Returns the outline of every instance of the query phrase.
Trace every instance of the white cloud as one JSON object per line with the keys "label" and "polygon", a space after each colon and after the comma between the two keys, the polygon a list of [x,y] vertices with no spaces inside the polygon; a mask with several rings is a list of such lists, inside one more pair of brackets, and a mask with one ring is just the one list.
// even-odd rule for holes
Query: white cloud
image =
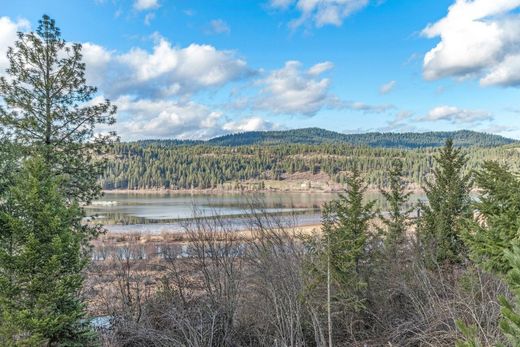
{"label": "white cloud", "polygon": [[380,94],[387,94],[391,92],[395,87],[396,86],[396,82],[395,79],[384,84],[380,87]]}
{"label": "white cloud", "polygon": [[316,64],[310,68],[309,67],[308,73],[311,75],[316,76],[321,74],[333,68],[334,66],[333,62],[327,61],[325,62],[324,62]]}
{"label": "white cloud", "polygon": [[219,126],[219,121],[222,117],[222,113],[218,111],[212,111],[208,107],[192,102],[181,102],[166,100],[136,99],[128,96],[124,96],[115,100],[114,103],[118,108],[118,113],[116,127],[118,132],[124,140],[128,140],[142,138],[168,138],[191,139],[204,139],[221,133]]}
{"label": "white cloud", "polygon": [[326,78],[320,78],[319,73],[326,71],[324,63],[313,66],[309,71],[302,71],[302,64],[297,61],[288,61],[283,68],[273,71],[265,78],[258,81],[258,84],[262,86],[259,99],[257,100],[256,107],[260,109],[265,109],[277,114],[297,114],[309,116],[313,116],[321,109],[326,106],[329,100],[329,90],[330,80]]}
{"label": "white cloud", "polygon": [[234,100],[226,106],[230,109],[235,110],[253,108],[251,109],[264,110],[274,114],[301,115],[311,117],[317,114],[321,109],[345,109],[367,113],[382,113],[394,108],[392,104],[374,105],[361,102],[345,101],[330,92],[331,80],[320,75],[333,68],[334,64],[328,61],[316,64],[305,70],[299,61],[287,61],[283,68],[269,72],[267,76],[256,81],[255,85],[261,88],[257,97],[242,97],[234,94]]}
{"label": "white cloud", "polygon": [[149,10],[157,8],[160,6],[158,0],[136,0],[134,3],[134,8],[139,11]]}
{"label": "white cloud", "polygon": [[308,21],[312,21],[316,27],[322,27],[326,25],[331,25],[340,26],[345,18],[349,16],[356,11],[368,6],[369,0],[271,0],[270,3],[271,7],[282,9],[295,8],[300,12],[300,18],[293,20],[290,24],[291,27],[295,28],[303,24]]}
{"label": "white cloud", "polygon": [[228,34],[232,31],[231,30],[229,26],[224,20],[220,19],[215,19],[210,21],[210,29],[207,33],[218,34]]}
{"label": "white cloud", "polygon": [[260,117],[250,117],[235,121],[231,121],[224,124],[222,128],[227,131],[232,132],[243,132],[252,131],[269,130],[274,128],[274,125],[270,122],[267,121]]}
{"label": "white cloud", "polygon": [[[115,129],[124,141],[147,138],[206,139],[229,133],[276,129],[276,125],[258,116],[254,116],[236,120],[225,120],[222,112],[191,101],[183,102],[168,100],[137,99],[129,96],[121,96],[113,102],[118,107],[117,120]],[[98,129],[102,132],[114,129]]]}
{"label": "white cloud", "polygon": [[4,16],[5,17],[0,17],[0,73],[3,73],[5,69],[9,67],[9,63],[6,55],[9,47],[14,45],[17,38],[17,32],[21,31],[25,31],[30,29],[30,24],[26,19],[21,19],[14,21],[9,18]]}
{"label": "white cloud", "polygon": [[353,102],[351,103],[345,103],[342,108],[345,108],[357,111],[361,111],[365,113],[382,113],[394,108],[396,107],[394,106],[389,104],[383,105],[372,105],[361,102]]}
{"label": "white cloud", "polygon": [[216,87],[247,76],[252,73],[244,60],[236,57],[234,52],[228,51],[221,51],[210,45],[193,44],[183,48],[173,46],[169,41],[159,36],[156,40],[152,53],[140,48],[134,48],[123,54],[108,51],[103,47],[93,44],[85,44],[83,49],[87,70],[87,76],[93,78],[88,82],[96,84],[111,98],[121,95],[134,94],[149,97],[162,97],[172,95],[183,95],[191,93],[207,88]]}
{"label": "white cloud", "polygon": [[428,38],[440,37],[440,42],[425,55],[423,65],[425,79],[431,80],[449,76],[461,78],[474,77],[479,78],[482,85],[520,85],[520,16],[513,11],[520,7],[520,0],[457,0],[449,9],[445,17],[433,24],[428,25],[421,33]]}
{"label": "white cloud", "polygon": [[480,81],[482,85],[486,86],[491,85],[516,86],[520,85],[520,53],[518,54],[508,56],[502,61],[492,68],[488,74],[484,77]]}
{"label": "white cloud", "polygon": [[443,105],[445,106],[439,106],[431,109],[427,115],[418,120],[425,121],[436,121],[443,120],[448,121],[454,123],[476,123],[482,121],[489,121],[493,119],[492,115],[488,112],[479,110],[473,110],[463,109],[456,107]]}

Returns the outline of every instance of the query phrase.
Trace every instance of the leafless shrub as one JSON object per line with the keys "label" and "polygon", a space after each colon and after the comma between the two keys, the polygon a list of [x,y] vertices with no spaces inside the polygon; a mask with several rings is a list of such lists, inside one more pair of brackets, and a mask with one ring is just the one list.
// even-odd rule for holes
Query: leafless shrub
{"label": "leafless shrub", "polygon": [[[250,232],[246,238],[227,220],[218,216],[199,216],[186,225],[182,238],[175,236],[176,242],[161,243],[156,258],[138,242],[109,250],[116,255],[112,260],[99,262],[99,270],[107,275],[98,278],[113,285],[104,291],[103,301],[113,320],[113,328],[102,337],[106,346],[185,346],[189,347],[232,346],[328,346],[324,288],[318,284],[309,289],[312,278],[308,265],[316,260],[309,250],[308,238],[304,240],[296,227],[295,216],[273,216],[264,209],[252,208],[244,222]],[[483,345],[492,345],[503,338],[498,327],[499,307],[496,297],[508,294],[505,285],[498,278],[469,266],[440,266],[434,270],[425,266],[412,241],[402,246],[399,258],[387,255],[379,242],[375,239],[365,266],[364,308],[359,310],[345,310],[336,307],[334,317],[334,346],[452,346],[462,338],[455,324],[456,319],[475,326]]]}

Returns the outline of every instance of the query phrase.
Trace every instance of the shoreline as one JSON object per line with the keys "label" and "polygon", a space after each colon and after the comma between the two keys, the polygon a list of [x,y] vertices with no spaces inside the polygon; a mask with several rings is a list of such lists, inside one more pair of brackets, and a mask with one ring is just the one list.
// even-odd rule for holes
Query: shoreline
{"label": "shoreline", "polygon": [[[152,233],[136,230],[130,231],[122,232],[112,232],[108,231],[92,242],[92,246],[100,246],[109,244],[114,245],[128,245],[130,240],[137,245],[141,245],[149,243],[165,242],[170,243],[183,243],[189,241],[190,237],[189,232],[183,231],[162,231],[159,233]],[[276,228],[272,230],[284,231],[288,233],[299,235],[309,235],[321,231],[322,224],[313,222],[295,226],[289,225],[282,229]],[[222,231],[216,231],[214,235],[223,236],[230,233],[236,237],[246,240],[250,240],[254,238],[253,236],[257,231],[246,227],[245,229]]]}
{"label": "shoreline", "polygon": [[[158,188],[156,189],[118,189],[102,190],[102,194],[126,194],[143,195],[147,194],[154,195],[211,195],[234,194],[277,193],[322,194],[335,194],[345,192],[345,189],[338,189],[324,190],[314,189],[306,190],[288,189],[284,190],[280,189],[246,190],[218,189],[220,188],[212,189],[170,189]],[[407,192],[420,194],[425,192],[421,189],[417,188],[406,189]],[[367,192],[370,193],[379,192],[381,189],[374,187],[368,187]]]}

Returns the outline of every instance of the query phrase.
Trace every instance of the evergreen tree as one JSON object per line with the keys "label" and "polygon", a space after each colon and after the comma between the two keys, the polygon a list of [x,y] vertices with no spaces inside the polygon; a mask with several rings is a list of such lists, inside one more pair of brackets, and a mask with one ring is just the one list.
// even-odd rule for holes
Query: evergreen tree
{"label": "evergreen tree", "polygon": [[97,228],[87,226],[82,223],[83,213],[77,203],[71,204],[61,190],[62,177],[51,174],[51,170],[42,159],[37,158],[27,162],[0,200],[0,345],[5,346],[47,345],[76,346],[85,346],[91,344],[93,335],[84,319],[84,306],[78,297],[83,281],[82,272],[88,260],[87,242],[98,233]]}
{"label": "evergreen tree", "polygon": [[17,158],[16,147],[9,141],[0,138],[0,198],[12,182],[13,177],[15,176],[15,172],[17,168]]}
{"label": "evergreen tree", "polygon": [[0,77],[0,95],[5,105],[0,107],[0,125],[9,137],[14,138],[21,144],[28,155],[41,154],[47,164],[52,167],[52,173],[67,178],[63,183],[67,188],[69,196],[88,202],[99,193],[99,187],[95,184],[100,171],[99,161],[94,160],[94,156],[101,153],[114,134],[94,138],[94,130],[97,125],[114,123],[115,108],[108,100],[95,104],[92,100],[97,91],[95,87],[86,85],[85,74],[85,65],[82,61],[81,44],[69,44],[61,38],[61,34],[54,21],[47,16],[42,17],[36,32],[20,33],[14,47],[9,48],[7,55],[10,67],[6,70],[8,77]]}
{"label": "evergreen tree", "polygon": [[475,181],[480,191],[480,197],[474,204],[476,217],[467,219],[465,225],[465,240],[468,245],[472,259],[480,266],[500,276],[506,280],[514,297],[512,303],[502,296],[500,300],[502,319],[499,326],[514,346],[520,345],[520,252],[518,236],[520,232],[520,179],[505,167],[495,162],[485,162],[481,170],[477,171]]}
{"label": "evergreen tree", "polygon": [[467,162],[466,156],[458,149],[454,148],[452,140],[447,140],[445,145],[435,157],[435,167],[433,171],[433,180],[428,180],[423,188],[429,204],[420,204],[421,217],[418,222],[418,234],[427,260],[436,263],[457,263],[462,261],[466,252],[461,235],[461,221],[471,215],[470,207],[471,203],[470,193],[472,185],[472,179],[470,174],[464,174],[464,167]]}
{"label": "evergreen tree", "polygon": [[520,346],[520,247],[516,245],[510,249],[505,250],[504,255],[510,269],[506,277],[506,280],[514,296],[513,303],[509,302],[506,298],[502,297],[500,299],[502,319],[500,322],[500,328],[512,343],[513,346]]}
{"label": "evergreen tree", "polygon": [[347,187],[345,193],[340,195],[338,199],[329,203],[324,210],[323,219],[324,242],[331,269],[331,279],[337,284],[339,297],[344,296],[352,303],[352,294],[357,295],[364,282],[362,264],[367,252],[369,237],[369,222],[374,216],[373,208],[375,201],[364,203],[364,197],[367,187],[358,169],[354,168],[351,176],[346,179]]}
{"label": "evergreen tree", "polygon": [[[0,134],[20,155],[13,157],[13,151],[0,151],[8,154],[5,160],[0,157],[0,171],[19,172],[0,185],[0,331],[2,345],[87,345],[91,340],[91,334],[84,319],[84,308],[78,294],[83,282],[82,272],[89,258],[89,242],[101,229],[82,224],[83,212],[79,205],[90,202],[101,191],[96,181],[103,163],[99,158],[115,135],[94,136],[94,128],[101,124],[113,124],[115,108],[106,100],[100,103],[92,102],[97,88],[86,85],[85,66],[82,62],[81,45],[66,43],[61,37],[60,31],[48,16],[43,16],[35,33],[20,33],[14,47],[8,50],[9,66],[6,77],[0,77],[0,97],[4,100],[0,110]],[[27,167],[18,167],[23,162],[27,163]]]}
{"label": "evergreen tree", "polygon": [[399,252],[406,240],[406,233],[410,225],[408,216],[413,210],[413,208],[405,209],[405,206],[412,192],[405,192],[407,183],[403,178],[404,174],[403,169],[403,164],[401,160],[395,159],[389,172],[389,190],[380,189],[381,194],[386,200],[388,204],[388,215],[379,214],[383,227],[378,229],[384,234],[385,249],[389,255],[395,259],[399,258]]}
{"label": "evergreen tree", "polygon": [[520,229],[520,179],[505,167],[496,162],[488,161],[483,164],[482,169],[477,171],[475,175],[475,181],[480,193],[478,201],[474,203],[474,208],[477,214],[477,219],[469,218],[465,224],[465,241],[469,246],[472,259],[489,271],[504,274],[508,273],[510,269],[510,263],[506,258],[504,250],[511,250],[518,237]]}
{"label": "evergreen tree", "polygon": [[367,286],[362,269],[362,261],[366,258],[369,236],[369,221],[376,215],[373,211],[374,201],[364,203],[364,194],[367,188],[358,169],[354,168],[351,176],[346,179],[347,187],[346,192],[340,195],[338,199],[325,205],[322,216],[322,226],[323,234],[320,247],[310,246],[321,251],[321,258],[326,264],[326,271],[312,271],[321,279],[322,272],[326,274],[328,331],[329,345],[333,345],[332,303],[334,302],[336,310],[343,311],[350,309],[358,310],[364,306],[364,300],[363,289]]}

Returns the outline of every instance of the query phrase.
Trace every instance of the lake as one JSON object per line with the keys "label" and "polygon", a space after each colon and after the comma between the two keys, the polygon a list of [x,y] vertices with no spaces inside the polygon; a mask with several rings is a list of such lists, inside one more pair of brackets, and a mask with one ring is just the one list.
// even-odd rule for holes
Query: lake
{"label": "lake", "polygon": [[[182,231],[186,222],[196,217],[218,215],[226,219],[238,229],[243,228],[247,214],[254,209],[260,209],[267,213],[290,219],[299,225],[307,225],[319,223],[321,215],[320,210],[324,203],[336,198],[339,194],[331,193],[303,193],[295,192],[237,193],[207,194],[171,193],[160,194],[156,193],[145,194],[141,193],[113,193],[107,192],[102,198],[86,208],[88,216],[96,216],[98,222],[103,223],[109,232],[144,232],[148,233],[177,232]],[[378,192],[367,193],[367,199],[375,199],[379,207],[384,209],[384,201]],[[415,194],[409,199],[414,202],[424,196]]]}

